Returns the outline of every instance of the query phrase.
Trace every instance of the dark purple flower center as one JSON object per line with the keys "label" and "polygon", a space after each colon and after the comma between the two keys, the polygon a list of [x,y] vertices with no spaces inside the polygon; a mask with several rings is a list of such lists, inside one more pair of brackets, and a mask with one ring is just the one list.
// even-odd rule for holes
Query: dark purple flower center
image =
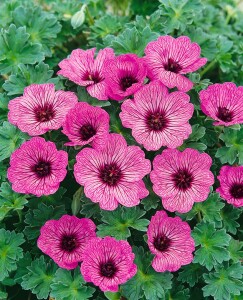
{"label": "dark purple flower center", "polygon": [[103,79],[98,72],[92,73],[88,73],[88,72],[84,75],[83,80],[86,81],[92,81],[96,84],[102,81]]}
{"label": "dark purple flower center", "polygon": [[79,245],[78,239],[77,239],[76,235],[72,234],[70,235],[63,235],[63,237],[61,239],[61,249],[68,252],[71,252],[76,249]]}
{"label": "dark purple flower center", "polygon": [[234,183],[230,189],[230,193],[233,197],[237,199],[242,198],[243,198],[243,184],[238,183],[240,184],[235,183],[235,185]]}
{"label": "dark purple flower center", "polygon": [[193,180],[193,175],[191,173],[184,169],[181,169],[176,172],[178,173],[173,174],[172,177],[176,187],[179,189],[184,191],[191,187]]}
{"label": "dark purple flower center", "polygon": [[114,276],[117,270],[116,266],[115,266],[114,262],[110,261],[109,261],[105,263],[102,263],[100,266],[100,271],[102,276],[110,278]]}
{"label": "dark purple flower center", "polygon": [[167,118],[165,116],[164,112],[156,111],[158,112],[151,112],[147,114],[146,121],[147,125],[149,129],[155,131],[159,131],[163,130],[166,126],[168,122]]}
{"label": "dark purple flower center", "polygon": [[96,130],[95,129],[92,125],[88,124],[86,124],[81,127],[79,133],[80,131],[81,138],[83,141],[87,141],[88,140],[96,134]]}
{"label": "dark purple flower center", "polygon": [[179,63],[170,58],[169,58],[167,63],[165,65],[164,63],[164,68],[167,72],[168,71],[175,73],[179,73],[182,69],[182,68],[179,64]]}
{"label": "dark purple flower center", "polygon": [[166,251],[169,247],[171,243],[171,240],[169,238],[164,235],[159,235],[155,237],[153,243],[155,248],[160,251]]}
{"label": "dark purple flower center", "polygon": [[138,82],[137,79],[131,76],[128,76],[126,77],[121,78],[120,85],[122,90],[125,91],[130,87],[133,86],[131,85]]}
{"label": "dark purple flower center", "polygon": [[117,165],[116,163],[113,163],[109,164],[105,164],[100,170],[100,172],[99,176],[102,181],[110,186],[113,186],[117,184],[121,178],[122,175],[121,170]]}
{"label": "dark purple flower center", "polygon": [[231,122],[233,118],[233,114],[230,110],[225,107],[219,107],[218,110],[217,117],[221,120],[225,122]]}
{"label": "dark purple flower center", "polygon": [[46,122],[52,120],[54,118],[55,114],[52,104],[47,104],[47,103],[41,106],[38,106],[35,110],[35,116],[37,121],[40,122]]}
{"label": "dark purple flower center", "polygon": [[34,165],[32,169],[40,178],[45,177],[49,175],[50,175],[51,171],[51,166],[50,162],[43,161],[39,161],[36,165]]}

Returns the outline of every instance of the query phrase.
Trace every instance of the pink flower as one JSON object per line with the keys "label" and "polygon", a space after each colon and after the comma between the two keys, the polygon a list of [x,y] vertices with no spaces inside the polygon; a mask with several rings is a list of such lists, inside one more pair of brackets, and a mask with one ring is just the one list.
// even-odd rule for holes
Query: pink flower
{"label": "pink flower", "polygon": [[123,100],[125,97],[133,95],[143,84],[147,71],[143,59],[134,54],[126,54],[116,57],[115,59],[106,61],[104,65],[105,80],[110,89],[109,92],[109,97],[114,100]]}
{"label": "pink flower", "polygon": [[234,124],[243,124],[243,87],[237,87],[234,83],[228,82],[222,84],[214,84],[208,87],[206,90],[202,90],[199,95],[201,102],[201,108],[204,114],[208,116],[217,121],[212,124],[219,125],[230,126]]}
{"label": "pink flower", "polygon": [[78,262],[82,261],[82,257],[84,249],[90,240],[91,239],[96,237],[96,232],[95,234],[96,227],[92,220],[85,218],[80,219],[74,216],[64,215],[58,220],[50,220],[45,223],[41,228],[39,237],[37,243],[38,246],[43,252],[51,257],[59,267],[64,268],[69,270],[78,267]]}
{"label": "pink flower", "polygon": [[20,130],[27,133],[32,136],[41,135],[50,130],[56,130],[60,128],[69,109],[73,107],[78,101],[77,97],[73,92],[59,91],[55,92],[55,84],[32,84],[25,88],[23,96],[14,99],[10,101],[8,106],[10,111],[9,110],[8,118],[9,122],[19,127]]}
{"label": "pink flower", "polygon": [[112,210],[116,209],[119,203],[127,207],[131,207],[139,204],[141,198],[145,198],[148,194],[148,190],[146,189],[142,178],[149,173],[151,169],[151,165],[149,160],[145,159],[145,153],[137,146],[128,146],[124,138],[118,134],[110,134],[102,149],[96,149],[86,148],[81,150],[76,157],[77,161],[74,167],[74,175],[78,183],[84,186],[84,193],[91,201],[99,203],[101,208],[107,210]]}
{"label": "pink flower", "polygon": [[220,182],[220,187],[215,190],[220,194],[220,196],[224,199],[228,202],[228,203],[233,205],[236,207],[242,207],[243,205],[243,166],[234,167],[230,166],[223,166],[220,171],[220,176],[219,174],[218,178]]}
{"label": "pink flower", "polygon": [[122,240],[118,241],[116,239],[109,237],[105,237],[104,239],[98,238],[92,239],[84,251],[83,256],[83,261],[81,265],[81,272],[83,276],[85,281],[90,282],[99,287],[102,291],[110,291],[114,292],[118,291],[118,285],[124,283],[134,276],[137,271],[137,266],[133,263],[135,256],[132,252],[131,247],[128,242]]}
{"label": "pink flower", "polygon": [[92,144],[92,147],[97,148],[102,147],[109,133],[109,117],[108,113],[104,110],[98,107],[94,107],[88,104],[83,102],[79,102],[70,110],[66,116],[66,119],[63,125],[63,133],[68,136],[68,137],[71,142],[65,144],[70,146]]}
{"label": "pink flower", "polygon": [[191,210],[194,202],[201,202],[206,200],[210,191],[210,187],[214,182],[214,177],[210,169],[212,162],[211,157],[205,153],[200,153],[196,150],[188,148],[181,152],[176,149],[167,149],[163,151],[161,155],[156,156],[153,162],[153,170],[150,175],[151,180],[153,184],[153,189],[156,194],[162,197],[162,203],[165,209],[172,212],[177,211],[181,213],[185,213]]}
{"label": "pink flower", "polygon": [[191,43],[191,40],[186,36],[181,36],[177,38],[174,38],[170,36],[161,36],[155,41],[149,42],[145,49],[145,60],[147,64],[148,70],[148,76],[151,80],[158,79],[165,85],[169,88],[177,87],[181,91],[187,92],[193,87],[193,83],[186,77],[182,75],[193,72],[197,70],[206,64],[207,60],[206,58],[200,58],[200,54],[201,50],[199,45],[196,43]]}
{"label": "pink flower", "polygon": [[189,104],[190,97],[186,94],[182,92],[174,92],[169,94],[167,89],[163,84],[158,81],[154,81],[140,89],[134,96],[134,100],[129,99],[124,102],[121,107],[122,111],[120,116],[123,126],[132,129],[132,134],[136,141],[144,146],[145,149],[150,150],[157,150],[164,146],[171,148],[175,148],[182,145],[184,139],[188,138],[192,131],[191,127],[188,121],[192,116],[194,108],[190,102]]}
{"label": "pink flower", "polygon": [[58,189],[61,181],[63,181],[67,172],[66,167],[68,163],[68,154],[64,151],[58,151],[54,143],[52,142],[46,142],[43,138],[35,137],[21,145],[21,147],[13,152],[10,159],[10,166],[7,173],[9,181],[12,183],[12,188],[15,192],[29,194],[33,194],[37,196],[48,195],[55,193]]}
{"label": "pink flower", "polygon": [[173,217],[168,217],[165,211],[157,211],[155,215],[153,216],[149,225],[147,233],[148,237],[148,245],[151,251],[155,256],[152,263],[152,267],[158,272],[163,272],[167,271],[174,272],[178,270],[181,266],[189,264],[192,262],[193,258],[192,252],[195,250],[195,244],[193,239],[191,236],[191,231],[190,227],[187,223],[182,221],[179,217],[171,218]]}
{"label": "pink flower", "polygon": [[108,98],[107,86],[104,80],[105,79],[104,72],[104,64],[107,60],[112,59],[115,57],[113,49],[109,48],[104,49],[99,51],[95,59],[94,58],[96,48],[91,48],[93,49],[85,50],[79,49],[73,50],[69,58],[63,60],[59,63],[59,67],[62,69],[56,73],[65,77],[79,85],[87,87],[87,90],[90,95],[100,100],[107,100]]}

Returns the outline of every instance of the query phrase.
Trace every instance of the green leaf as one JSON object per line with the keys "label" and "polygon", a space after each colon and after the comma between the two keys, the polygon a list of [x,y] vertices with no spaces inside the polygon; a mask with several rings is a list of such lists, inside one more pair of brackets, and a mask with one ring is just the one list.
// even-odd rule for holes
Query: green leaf
{"label": "green leaf", "polygon": [[29,41],[29,35],[26,31],[26,27],[22,27],[16,28],[15,24],[11,24],[7,30],[2,29],[0,33],[0,74],[5,74],[16,71],[17,67],[20,63],[27,64],[34,64],[43,60],[44,58],[44,54],[41,50],[41,44],[31,44]]}
{"label": "green leaf", "polygon": [[24,232],[24,233],[30,241],[31,240],[35,239],[39,236],[40,232],[40,228],[44,225],[45,222],[51,219],[55,220],[60,218],[60,217],[66,213],[64,205],[57,206],[55,207],[51,206],[47,206],[47,205],[43,203],[39,203],[37,209],[29,209],[25,217],[25,223],[29,225],[25,227]]}
{"label": "green leaf", "polygon": [[226,205],[220,201],[220,198],[218,193],[211,193],[206,201],[195,203],[193,207],[188,213],[184,214],[177,214],[182,218],[186,220],[190,220],[192,219],[199,214],[200,215],[202,215],[203,220],[206,222],[214,222],[217,224],[221,225],[222,218],[221,215],[221,209]]}
{"label": "green leaf", "polygon": [[45,52],[45,56],[52,56],[51,49],[55,44],[55,40],[57,36],[61,29],[61,26],[56,17],[52,14],[48,12],[43,11],[40,7],[33,7],[25,8],[22,6],[18,6],[13,12],[14,23],[15,23],[17,27],[21,26],[26,27],[26,31],[30,36],[29,40],[33,43],[37,43],[42,45],[41,51]]}
{"label": "green leaf", "polygon": [[24,205],[28,202],[26,198],[28,197],[25,195],[19,194],[14,192],[11,187],[8,183],[5,182],[1,184],[0,191],[0,220],[1,220],[5,217],[6,213],[4,212],[13,210],[15,211],[23,209]]}
{"label": "green leaf", "polygon": [[146,231],[149,223],[148,219],[140,219],[146,212],[142,210],[137,206],[129,208],[124,207],[120,205],[115,211],[109,211],[101,210],[102,220],[105,224],[98,225],[98,230],[97,234],[102,237],[109,235],[114,237],[119,240],[128,238],[131,234],[129,227],[133,228],[140,231]]}
{"label": "green leaf", "polygon": [[82,206],[80,213],[84,215],[87,218],[91,218],[91,217],[96,219],[98,218],[99,220],[100,216],[100,211],[101,211],[98,203],[95,203],[93,202],[83,194],[83,196],[81,200],[81,208]]}
{"label": "green leaf", "polygon": [[230,259],[229,253],[225,246],[228,246],[231,237],[227,234],[225,229],[217,230],[215,228],[215,223],[199,223],[194,229],[192,235],[195,241],[195,245],[198,246],[200,245],[200,248],[195,252],[194,263],[198,263],[206,267],[210,271],[214,266]]}
{"label": "green leaf", "polygon": [[243,290],[242,278],[243,272],[243,267],[239,263],[231,265],[230,267],[223,266],[225,265],[215,267],[215,272],[211,272],[208,274],[204,274],[203,276],[207,285],[203,289],[203,293],[205,297],[209,296],[213,296],[215,300],[224,300],[233,299],[232,295],[240,295]]}
{"label": "green leaf", "polygon": [[8,119],[7,114],[8,116],[8,104],[10,100],[9,97],[8,98],[6,94],[0,94],[0,124],[1,126],[2,122],[6,121]]}
{"label": "green leaf", "polygon": [[[47,83],[53,83],[58,84],[59,80],[59,78],[51,78],[54,72],[53,70],[49,70],[49,66],[46,64],[42,62],[41,62],[35,66],[29,65],[19,64],[18,66],[18,70],[8,78],[3,85],[3,87],[8,93],[6,94],[11,95],[18,95],[23,94],[24,89],[25,87],[34,83],[38,84]],[[61,87],[60,85],[58,88]]]}
{"label": "green leaf", "polygon": [[183,270],[179,272],[178,280],[184,283],[188,283],[190,287],[193,287],[198,282],[201,277],[203,272],[200,264],[192,263],[188,265],[183,267],[182,269]]}
{"label": "green leaf", "polygon": [[117,54],[131,53],[135,53],[139,56],[143,56],[145,47],[150,41],[154,40],[158,37],[158,33],[152,32],[149,26],[146,26],[142,31],[138,31],[134,26],[132,29],[128,28],[126,29],[116,37],[111,35],[108,35],[104,40],[106,46],[111,46]]}
{"label": "green leaf", "polygon": [[241,213],[242,210],[240,208],[236,208],[231,205],[226,205],[222,211],[221,212],[221,217],[223,221],[224,228],[225,228],[227,232],[229,232],[236,235],[237,229],[240,225],[236,220],[240,217]]}
{"label": "green leaf", "polygon": [[87,88],[78,86],[77,90],[78,98],[80,102],[86,102],[91,105],[93,106],[97,106],[102,107],[110,106],[112,104],[108,101],[101,101],[97,99],[90,96],[86,90],[86,89]]}
{"label": "green leaf", "polygon": [[200,139],[204,137],[206,129],[205,128],[205,127],[198,125],[200,124],[196,124],[192,126],[192,132],[188,139],[184,142],[182,146],[180,146],[180,149],[183,150],[187,148],[191,148],[199,150],[199,151],[203,151],[207,149],[207,146],[204,144],[200,142],[198,142]]}
{"label": "green leaf", "polygon": [[11,153],[17,148],[26,140],[29,138],[27,134],[24,133],[19,130],[13,125],[7,122],[3,122],[2,126],[0,126],[0,161],[4,160],[6,158],[10,157]]}
{"label": "green leaf", "polygon": [[168,272],[160,273],[157,272],[151,267],[152,255],[148,252],[145,253],[143,247],[134,247],[133,251],[135,254],[135,263],[138,268],[136,275],[130,280],[126,283],[122,285],[120,289],[122,294],[128,299],[138,300],[143,297],[147,300],[164,299],[166,290],[170,289],[172,285],[171,281],[172,277],[172,274]]}
{"label": "green leaf", "polygon": [[13,231],[6,231],[4,228],[0,229],[0,281],[1,281],[6,277],[8,276],[9,272],[10,272],[17,269],[17,261],[23,257],[23,251],[21,247],[18,247],[25,242],[23,233],[16,233]]}
{"label": "green leaf", "polygon": [[24,255],[24,257],[20,259],[17,263],[17,269],[16,273],[14,277],[15,282],[21,284],[21,283],[23,280],[23,276],[27,274],[28,272],[27,266],[28,268],[31,264],[32,260],[30,252],[25,252]]}
{"label": "green leaf", "polygon": [[81,206],[81,200],[84,193],[83,188],[84,187],[81,187],[74,193],[73,198],[71,205],[72,213],[73,215],[77,215],[79,213]]}
{"label": "green leaf", "polygon": [[230,241],[228,249],[230,254],[230,259],[231,257],[232,261],[237,263],[239,261],[243,259],[243,241],[235,240],[232,238]]}
{"label": "green leaf", "polygon": [[31,290],[32,293],[36,295],[38,299],[47,299],[48,296],[50,292],[50,285],[54,277],[55,273],[57,269],[57,265],[52,261],[48,261],[48,263],[44,258],[44,256],[41,256],[41,257],[33,261],[30,266],[27,267],[28,271],[28,272],[23,278],[21,285],[24,290]]}
{"label": "green leaf", "polygon": [[105,292],[104,295],[105,295],[107,299],[112,300],[118,300],[122,299],[121,297],[121,293],[119,292]]}
{"label": "green leaf", "polygon": [[51,296],[55,298],[55,300],[85,300],[91,298],[95,290],[94,288],[88,287],[84,285],[84,281],[80,272],[80,268],[78,266],[73,272],[59,268],[56,273],[52,283],[51,286]]}

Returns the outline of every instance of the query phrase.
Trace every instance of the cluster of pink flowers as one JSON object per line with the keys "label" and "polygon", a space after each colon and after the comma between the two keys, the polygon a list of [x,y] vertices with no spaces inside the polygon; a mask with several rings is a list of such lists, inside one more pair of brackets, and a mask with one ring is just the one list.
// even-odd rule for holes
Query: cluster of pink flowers
{"label": "cluster of pink flowers", "polygon": [[[192,131],[189,121],[195,109],[187,93],[194,85],[185,75],[198,69],[207,63],[207,58],[200,58],[200,46],[184,36],[176,38],[169,36],[161,36],[155,41],[149,43],[145,50],[145,57],[141,58],[134,54],[124,54],[116,57],[112,48],[101,49],[95,58],[95,48],[88,50],[75,49],[69,57],[61,62],[59,74],[79,85],[85,87],[90,95],[100,100],[108,100],[122,101],[120,116],[123,127],[130,128],[135,141],[149,151],[156,151],[164,147],[168,147],[154,158],[152,172],[150,160],[146,159],[144,151],[138,146],[129,146],[121,134],[109,133],[109,114],[103,109],[78,100],[76,93],[65,91],[55,91],[55,84],[33,84],[25,88],[23,95],[10,101],[8,121],[33,137],[12,154],[8,171],[8,177],[14,191],[39,196],[52,194],[56,192],[67,174],[68,156],[67,152],[57,149],[55,144],[37,136],[62,128],[62,132],[70,140],[65,145],[83,147],[76,157],[74,168],[74,175],[77,182],[84,187],[84,193],[92,201],[99,204],[101,209],[114,210],[120,204],[127,207],[138,205],[149,193],[142,178],[150,174],[154,192],[162,198],[163,206],[167,211],[185,213],[190,211],[194,203],[206,200],[215,178],[210,170],[213,161],[209,155],[190,148],[180,151],[176,149],[188,138]],[[105,291],[118,291],[118,285],[124,283],[136,274],[137,269],[131,247],[126,241],[118,241],[110,237],[96,238],[95,225],[90,219],[80,219],[66,215],[59,220],[49,220],[42,228],[38,243],[39,248],[48,255],[62,268],[73,269],[81,262],[81,271],[86,281],[90,281]],[[189,264],[193,259],[192,253],[195,248],[189,225],[177,217],[168,217],[165,211],[158,211],[152,219],[148,229],[148,244],[151,251],[155,256],[151,266],[158,272],[178,270],[182,265]],[[212,84],[199,94],[202,111],[217,122],[213,124],[227,126],[243,123],[243,87],[237,87],[232,83]],[[222,166],[219,177],[220,186],[217,190],[225,200],[237,207],[243,206],[243,167]],[[170,88],[178,88],[171,92]]]}

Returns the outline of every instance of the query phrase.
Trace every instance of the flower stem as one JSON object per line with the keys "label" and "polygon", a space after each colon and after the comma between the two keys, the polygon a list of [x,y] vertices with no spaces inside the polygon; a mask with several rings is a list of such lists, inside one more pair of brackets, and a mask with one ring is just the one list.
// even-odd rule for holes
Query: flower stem
{"label": "flower stem", "polygon": [[94,20],[90,13],[88,6],[87,5],[86,10],[87,16],[89,21],[89,25],[93,25],[94,24]]}
{"label": "flower stem", "polygon": [[200,75],[202,78],[204,74],[205,74],[216,64],[217,60],[216,59],[212,60],[200,73]]}
{"label": "flower stem", "polygon": [[201,211],[198,211],[197,218],[198,216],[198,221],[201,222],[202,220],[202,218]]}

